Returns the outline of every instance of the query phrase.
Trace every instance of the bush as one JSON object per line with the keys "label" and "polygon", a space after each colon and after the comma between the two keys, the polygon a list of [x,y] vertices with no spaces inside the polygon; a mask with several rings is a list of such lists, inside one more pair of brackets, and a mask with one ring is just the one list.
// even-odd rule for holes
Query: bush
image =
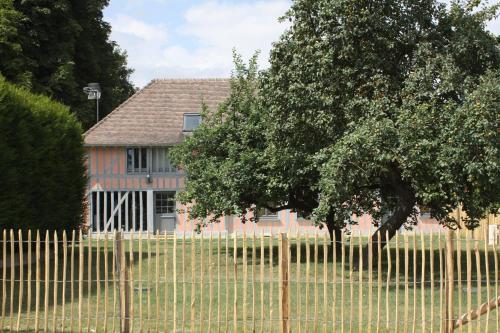
{"label": "bush", "polygon": [[83,142],[81,125],[65,106],[46,97],[34,94],[8,83],[0,75],[0,229],[11,229],[69,230],[80,226],[82,221],[83,201],[85,178]]}

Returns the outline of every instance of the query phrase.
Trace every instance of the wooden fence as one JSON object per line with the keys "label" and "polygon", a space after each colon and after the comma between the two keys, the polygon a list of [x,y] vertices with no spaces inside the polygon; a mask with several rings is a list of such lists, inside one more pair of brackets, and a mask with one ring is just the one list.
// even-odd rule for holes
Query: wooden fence
{"label": "wooden fence", "polygon": [[32,331],[102,332],[375,332],[500,332],[500,318],[496,308],[499,302],[498,254],[495,246],[459,233],[417,234],[412,232],[397,235],[383,247],[377,243],[375,247],[367,238],[355,235],[345,235],[344,239],[331,242],[323,232],[312,234],[256,234],[226,237],[222,234],[169,236],[157,234],[127,235],[126,239],[119,233],[89,238],[79,232],[68,234],[3,231],[1,240],[1,300],[0,331],[5,332]]}

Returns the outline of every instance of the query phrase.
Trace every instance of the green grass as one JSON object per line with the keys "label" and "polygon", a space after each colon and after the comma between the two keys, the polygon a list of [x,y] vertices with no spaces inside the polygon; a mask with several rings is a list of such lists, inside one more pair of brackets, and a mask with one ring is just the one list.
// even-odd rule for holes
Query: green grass
{"label": "green grass", "polygon": [[[236,239],[236,257],[233,238],[217,240],[201,239],[178,239],[176,245],[176,263],[174,276],[174,241],[162,239],[158,243],[160,251],[156,251],[156,241],[123,241],[129,266],[134,276],[132,300],[133,313],[132,332],[151,330],[166,332],[174,332],[174,317],[176,325],[175,331],[216,332],[234,332],[234,311],[237,315],[236,332],[252,331],[279,332],[279,239],[264,238],[264,249],[259,235],[253,244],[253,237],[246,238],[246,247],[242,238]],[[369,270],[361,271],[350,268],[349,243],[345,246],[345,266],[341,265],[342,257],[339,252],[334,259],[332,247],[323,245],[321,235],[316,247],[312,236],[307,247],[304,237],[298,245],[297,239],[290,239],[290,287],[291,331],[314,332],[332,332],[334,327],[340,332],[341,326],[346,331],[376,332],[378,319],[382,332],[387,332],[387,319],[390,332],[402,331],[439,332],[441,320],[440,302],[444,302],[444,289],[441,293],[439,264],[440,256],[438,240],[433,241],[434,252],[430,253],[428,237],[425,246],[425,265],[421,265],[422,259],[421,239],[408,238],[407,311],[405,322],[405,261],[404,240],[400,236],[398,251],[394,238],[390,245],[392,272],[387,286],[388,261],[386,248],[381,258],[380,312],[378,312],[378,261],[374,262],[372,273],[372,318],[369,322]],[[85,331],[97,332],[119,330],[118,284],[109,283],[107,303],[105,312],[105,261],[104,240],[92,240],[90,253],[85,239],[83,253],[83,284],[78,284],[80,255],[77,243],[74,254],[74,283],[66,282],[65,310],[62,314],[63,260],[61,246],[58,260],[57,329],[77,331],[80,324]],[[45,288],[45,267],[43,253],[40,265],[40,329],[44,328],[46,314],[48,327],[52,331],[54,310],[54,283]],[[481,261],[481,293],[478,292],[475,251],[471,254],[472,309],[487,300],[484,242],[479,242],[477,252]],[[10,328],[10,310],[12,304],[14,328],[17,320],[19,281],[15,282],[11,296],[10,269],[6,269],[6,295],[1,297],[6,302],[4,329]],[[455,292],[454,315],[465,313],[467,306],[466,278],[467,266],[465,243],[461,242],[461,271],[462,289],[459,295]],[[36,284],[31,282],[31,311],[28,318],[26,293],[28,285],[25,281],[20,327],[24,331],[32,331],[34,326]],[[472,332],[497,332],[498,315],[496,309],[490,313],[488,323],[486,314],[478,321],[473,321]],[[491,299],[496,291],[493,251],[490,247],[488,258]],[[110,239],[107,254],[109,280],[113,279],[112,244]],[[434,261],[434,298],[431,297],[430,255]],[[352,263],[357,262],[359,253],[357,237],[352,248]],[[422,289],[425,285],[425,330],[422,326]],[[66,278],[71,279],[71,246],[68,251]],[[396,283],[396,255],[399,251],[399,284]],[[50,257],[50,281],[54,278],[54,258]],[[33,264],[31,276],[34,280],[36,268]],[[19,266],[15,272],[15,280],[19,280]],[[50,307],[44,307],[46,293]],[[27,266],[25,266],[23,280],[27,279]],[[425,270],[424,283],[421,276],[423,266]],[[73,289],[73,307],[71,307],[71,291]],[[90,272],[92,282],[89,287],[88,278]],[[83,296],[79,303],[79,287]],[[130,252],[133,258],[133,267],[130,263]],[[455,266],[455,280],[459,279]],[[100,273],[97,277],[97,259]],[[142,320],[138,319],[142,307]],[[89,254],[93,261],[88,265]],[[326,267],[327,280],[323,279]],[[248,265],[243,264],[245,256]],[[457,281],[455,290],[459,290]],[[309,254],[309,265],[306,259]]]}

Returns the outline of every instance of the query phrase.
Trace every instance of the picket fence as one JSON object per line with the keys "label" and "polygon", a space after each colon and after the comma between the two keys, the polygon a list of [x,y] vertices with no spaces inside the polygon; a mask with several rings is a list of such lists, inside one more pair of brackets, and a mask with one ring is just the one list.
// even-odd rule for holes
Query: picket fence
{"label": "picket fence", "polygon": [[454,232],[430,234],[407,232],[395,236],[384,248],[359,235],[345,235],[342,240],[330,240],[323,231],[310,234],[256,234],[227,236],[220,234],[188,234],[176,235],[115,233],[89,237],[76,230],[69,234],[11,231],[2,232],[1,247],[1,265],[2,279],[0,332],[140,332],[144,331],[167,332],[405,332],[500,332],[498,258],[496,245]]}

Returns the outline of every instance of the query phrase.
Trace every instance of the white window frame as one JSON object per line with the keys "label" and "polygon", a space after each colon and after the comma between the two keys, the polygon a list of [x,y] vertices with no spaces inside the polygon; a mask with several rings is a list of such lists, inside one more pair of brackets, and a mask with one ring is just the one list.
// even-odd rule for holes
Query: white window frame
{"label": "white window frame", "polygon": [[[147,174],[150,169],[150,156],[149,149],[145,147],[126,147],[126,169],[128,174]],[[132,158],[132,167],[129,166],[129,152],[131,149],[133,153]],[[142,155],[145,151],[146,157],[146,166],[143,168],[142,164],[143,160]],[[139,163],[137,167],[135,164],[135,156],[137,150],[138,152],[138,161]]]}
{"label": "white window frame", "polygon": [[[165,174],[178,173],[178,170],[172,165],[169,157],[167,157],[168,162],[163,165],[164,171],[158,171],[153,169],[153,154],[157,154],[156,159],[160,157],[159,151],[163,149],[167,155],[170,147],[166,146],[160,147],[128,147],[125,149],[126,159],[126,170],[127,174],[159,174]],[[135,165],[131,168],[129,166],[129,150],[133,150],[133,155],[132,157],[134,165],[135,164],[135,152],[137,148],[139,151],[139,165],[137,168]],[[145,150],[146,154],[146,168],[142,168],[142,154]]]}
{"label": "white window frame", "polygon": [[[160,191],[156,193],[155,192],[154,204],[155,214],[168,215],[174,215],[176,211],[176,206],[175,195],[176,193],[172,191]],[[167,196],[166,202],[167,201],[166,205],[160,204],[162,205],[158,205],[158,196],[163,196],[163,195]],[[160,208],[164,208],[169,209],[169,206],[168,201],[172,201],[173,205],[172,206],[172,211],[170,212],[159,212],[158,209]],[[168,198],[171,194],[172,196],[171,200],[169,200]],[[164,198],[160,198],[161,201]]]}
{"label": "white window frame", "polygon": [[[278,212],[273,213],[267,208],[261,207],[256,209],[255,214],[256,214],[258,219],[260,220],[277,221],[279,220]],[[264,210],[265,214],[259,214],[260,209],[261,210]]]}
{"label": "white window frame", "polygon": [[[183,132],[192,132],[198,128],[201,124],[202,122],[202,118],[200,113],[184,113],[183,116]],[[200,118],[199,123],[197,127],[193,129],[186,129],[186,117],[193,117],[196,116]]]}
{"label": "white window frame", "polygon": [[[154,147],[150,148],[151,161],[150,165],[152,165],[150,169],[152,174],[163,174],[176,173],[177,169],[173,166],[170,159],[169,154],[170,147],[166,146],[168,147]],[[163,157],[163,163],[162,161],[163,171],[158,171],[159,167],[155,169],[155,164],[153,160],[155,159],[157,164],[160,157]],[[165,154],[160,154],[161,150],[163,150]],[[165,156],[166,154],[166,158],[165,160]]]}

